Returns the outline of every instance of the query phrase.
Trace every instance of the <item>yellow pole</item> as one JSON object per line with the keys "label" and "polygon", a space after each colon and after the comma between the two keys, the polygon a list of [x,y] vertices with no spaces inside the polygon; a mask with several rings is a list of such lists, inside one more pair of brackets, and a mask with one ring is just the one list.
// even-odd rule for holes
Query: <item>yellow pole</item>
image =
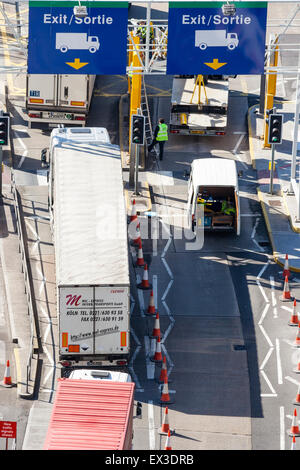
{"label": "yellow pole", "polygon": [[[274,97],[276,93],[277,72],[267,74],[267,80],[265,101],[264,112],[264,141],[263,148],[269,148],[272,146],[268,142],[268,137],[269,127],[266,121],[267,117],[267,110],[273,109],[274,103]],[[276,67],[278,63],[278,44],[272,53],[271,53],[269,66]],[[278,40],[278,36],[277,36],[273,44],[277,44]]]}
{"label": "yellow pole", "polygon": [[[133,49],[132,64],[134,68],[132,74],[130,94],[130,112],[129,121],[131,127],[131,119],[132,115],[137,114],[137,111],[141,104],[141,94],[142,72],[141,67],[139,71],[139,67],[141,66],[137,52]],[[134,37],[133,39],[135,44],[138,50],[139,44],[139,37]],[[129,152],[131,145],[131,137],[129,133]]]}

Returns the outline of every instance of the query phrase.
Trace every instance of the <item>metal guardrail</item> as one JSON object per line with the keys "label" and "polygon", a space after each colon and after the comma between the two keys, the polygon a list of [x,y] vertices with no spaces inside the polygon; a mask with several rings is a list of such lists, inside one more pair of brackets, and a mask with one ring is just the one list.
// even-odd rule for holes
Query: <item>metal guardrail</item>
{"label": "metal guardrail", "polygon": [[41,345],[39,341],[39,332],[38,317],[35,305],[30,265],[28,260],[24,234],[24,228],[22,223],[20,207],[20,196],[16,187],[13,168],[11,170],[11,191],[13,195],[16,221],[16,226],[19,243],[19,252],[21,256],[22,266],[22,270],[24,277],[25,291],[28,307],[28,313],[30,321],[30,347],[27,361],[26,386],[26,393],[29,394],[29,384],[31,377],[32,361],[34,354],[38,355],[42,352]]}

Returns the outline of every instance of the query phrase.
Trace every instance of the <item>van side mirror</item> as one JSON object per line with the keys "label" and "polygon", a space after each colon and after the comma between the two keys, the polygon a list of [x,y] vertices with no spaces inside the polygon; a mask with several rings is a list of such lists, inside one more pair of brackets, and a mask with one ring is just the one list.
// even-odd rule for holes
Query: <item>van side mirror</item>
{"label": "van side mirror", "polygon": [[188,170],[184,170],[183,176],[186,178],[189,178],[190,176],[190,171]]}
{"label": "van side mirror", "polygon": [[137,402],[136,409],[136,417],[140,419],[142,419],[142,404],[141,402]]}
{"label": "van side mirror", "polygon": [[41,154],[41,163],[42,167],[49,166],[48,162],[47,161],[47,148],[43,148],[45,149],[42,149]]}

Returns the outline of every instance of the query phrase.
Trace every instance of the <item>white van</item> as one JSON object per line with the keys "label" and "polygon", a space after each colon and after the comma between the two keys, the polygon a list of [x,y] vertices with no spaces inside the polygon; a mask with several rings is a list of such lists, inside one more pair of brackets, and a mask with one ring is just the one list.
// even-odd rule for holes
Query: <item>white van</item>
{"label": "white van", "polygon": [[76,369],[71,372],[68,378],[70,379],[93,380],[103,381],[124,382],[132,382],[131,376],[129,374],[117,371],[88,369]]}
{"label": "white van", "polygon": [[[195,231],[195,227],[204,226],[204,230],[230,230],[235,231],[237,235],[240,235],[240,207],[236,161],[222,158],[203,158],[192,161],[188,190],[187,216],[189,228]],[[203,211],[199,209],[204,209],[204,218]]]}

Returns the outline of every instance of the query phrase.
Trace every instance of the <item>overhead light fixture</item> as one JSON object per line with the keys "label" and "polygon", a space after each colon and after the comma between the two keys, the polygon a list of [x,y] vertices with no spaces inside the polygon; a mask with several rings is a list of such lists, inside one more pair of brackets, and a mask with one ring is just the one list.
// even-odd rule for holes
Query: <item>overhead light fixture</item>
{"label": "overhead light fixture", "polygon": [[229,3],[229,1],[227,0],[227,3],[223,4],[222,7],[222,11],[225,16],[234,16],[236,12],[236,8],[234,4],[235,3]]}
{"label": "overhead light fixture", "polygon": [[77,17],[84,17],[88,16],[87,8],[86,6],[82,6],[79,0],[79,5],[74,6],[73,11],[74,15]]}

